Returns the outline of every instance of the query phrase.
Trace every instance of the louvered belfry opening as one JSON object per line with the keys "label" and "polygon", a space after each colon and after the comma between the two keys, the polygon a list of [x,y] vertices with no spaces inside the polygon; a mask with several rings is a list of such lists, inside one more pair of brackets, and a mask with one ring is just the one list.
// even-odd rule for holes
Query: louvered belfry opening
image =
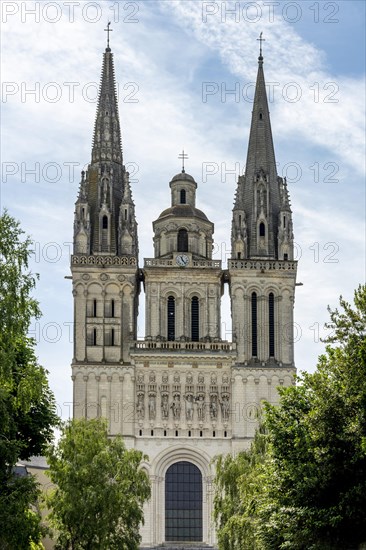
{"label": "louvered belfry opening", "polygon": [[275,343],[274,312],[274,294],[270,292],[269,297],[268,305],[269,307],[269,356],[274,358],[275,354]]}
{"label": "louvered belfry opening", "polygon": [[251,331],[252,335],[252,355],[253,357],[257,357],[258,353],[257,336],[257,294],[253,291],[251,299],[252,321]]}
{"label": "louvered belfry opening", "polygon": [[175,299],[172,295],[168,297],[167,308],[167,333],[168,331],[167,337],[169,341],[174,341],[175,339]]}
{"label": "louvered belfry opening", "polygon": [[196,296],[192,298],[191,303],[191,340],[194,341],[199,341],[199,300]]}

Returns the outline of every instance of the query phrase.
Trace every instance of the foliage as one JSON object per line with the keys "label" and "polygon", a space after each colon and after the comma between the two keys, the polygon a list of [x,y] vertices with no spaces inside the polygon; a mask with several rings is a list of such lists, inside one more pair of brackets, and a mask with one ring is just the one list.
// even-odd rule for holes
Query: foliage
{"label": "foliage", "polygon": [[108,438],[106,422],[100,419],[88,420],[82,419],[70,421],[63,425],[61,438],[58,444],[50,448],[48,458],[50,468],[49,475],[57,487],[47,500],[51,511],[50,520],[59,533],[57,548],[67,550],[138,549],[139,539],[139,526],[143,519],[142,505],[150,497],[150,488],[147,474],[140,467],[142,459],[147,458],[135,450],[127,450],[120,436]]}
{"label": "foliage", "polygon": [[[265,421],[266,441],[264,451],[254,443],[250,451],[227,460],[230,467],[227,475],[217,471],[216,517],[219,529],[220,548],[233,550],[254,549],[329,550],[356,548],[366,540],[366,286],[360,286],[355,292],[354,307],[340,297],[341,310],[330,311],[331,322],[327,325],[333,332],[327,340],[326,352],[319,359],[316,371],[312,374],[304,373],[296,387],[280,388],[280,406],[266,405]],[[232,510],[228,509],[226,496],[231,492],[234,496]],[[243,540],[239,540],[243,526],[252,527]],[[224,539],[229,531],[230,539]]]}
{"label": "foliage", "polygon": [[[37,485],[33,477],[19,479],[14,476],[13,469],[18,459],[26,459],[42,453],[53,437],[53,427],[58,423],[54,398],[48,386],[47,373],[38,363],[34,351],[35,342],[26,336],[32,318],[40,315],[38,303],[30,294],[35,287],[36,277],[28,271],[32,243],[29,237],[24,239],[20,225],[5,211],[0,218],[0,409],[0,522],[3,527],[0,534],[0,547],[24,549],[37,544],[42,530],[38,514],[30,510],[30,505],[36,501],[39,493]],[[15,528],[16,524],[22,528]]]}

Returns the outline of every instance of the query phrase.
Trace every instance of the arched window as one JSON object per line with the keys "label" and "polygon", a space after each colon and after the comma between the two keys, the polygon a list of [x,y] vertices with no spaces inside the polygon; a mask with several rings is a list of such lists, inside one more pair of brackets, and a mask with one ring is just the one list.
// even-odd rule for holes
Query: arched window
{"label": "arched window", "polygon": [[194,341],[199,341],[199,300],[196,296],[192,298],[191,303],[191,340]]}
{"label": "arched window", "polygon": [[97,317],[97,301],[95,298],[93,301],[93,317]]}
{"label": "arched window", "polygon": [[115,330],[113,327],[111,330],[111,344],[109,345],[114,346],[115,346]]}
{"label": "arched window", "polygon": [[180,203],[182,204],[186,204],[186,193],[185,189],[181,189],[180,192]]}
{"label": "arched window", "polygon": [[105,214],[102,219],[102,229],[108,229],[108,218]]}
{"label": "arched window", "polygon": [[188,250],[188,233],[186,229],[181,229],[178,231],[177,246],[177,250],[180,252],[187,252]]}
{"label": "arched window", "polygon": [[165,482],[165,541],[202,541],[203,522],[202,505],[203,500],[202,481],[202,475],[198,467],[187,461],[182,461],[174,464],[169,467],[166,473]]}
{"label": "arched window", "polygon": [[265,237],[265,225],[262,221],[259,226],[259,233],[260,237]]}
{"label": "arched window", "polygon": [[170,342],[175,340],[175,299],[172,295],[168,297],[167,308],[167,338]]}
{"label": "arched window", "polygon": [[262,113],[259,114],[259,119],[262,120]]}
{"label": "arched window", "polygon": [[269,295],[269,299],[268,303],[269,307],[269,355],[270,357],[274,357],[275,353],[275,338],[274,317],[274,295],[275,294],[271,293]]}
{"label": "arched window", "polygon": [[97,329],[95,328],[93,328],[92,338],[93,344],[93,346],[96,346],[97,344]]}
{"label": "arched window", "polygon": [[111,317],[115,317],[115,301],[113,298],[111,301]]}
{"label": "arched window", "polygon": [[253,357],[257,357],[258,352],[257,339],[257,294],[253,291],[251,298],[252,321],[251,331],[252,335],[252,355]]}

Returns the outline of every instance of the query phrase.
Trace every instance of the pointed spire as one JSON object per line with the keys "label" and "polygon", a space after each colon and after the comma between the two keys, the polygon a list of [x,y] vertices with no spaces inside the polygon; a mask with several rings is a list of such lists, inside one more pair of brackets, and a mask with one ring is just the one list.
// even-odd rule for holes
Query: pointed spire
{"label": "pointed spire", "polygon": [[121,134],[118,110],[117,98],[113,59],[113,54],[109,47],[109,37],[108,40],[108,46],[103,55],[103,65],[95,124],[92,153],[92,162],[98,162],[113,161],[122,164],[123,162],[122,155]]}
{"label": "pointed spire", "polygon": [[[278,217],[282,204],[282,197],[288,201],[287,189],[283,186],[281,196],[277,173],[271,126],[263,67],[263,59],[262,44],[264,40],[261,33],[259,38],[260,46],[258,61],[258,68],[249,139],[245,175],[239,178],[233,213],[233,230],[235,235],[239,217],[244,212],[246,217],[247,237],[246,253],[248,258],[278,258],[277,236],[278,232]],[[235,257],[235,249],[233,244],[233,257]]]}
{"label": "pointed spire", "polygon": [[277,178],[275,157],[270,119],[263,67],[262,44],[263,39],[261,32],[260,39],[260,54],[258,58],[258,70],[253,108],[246,167],[246,175],[250,174],[253,178],[261,169],[272,178]]}

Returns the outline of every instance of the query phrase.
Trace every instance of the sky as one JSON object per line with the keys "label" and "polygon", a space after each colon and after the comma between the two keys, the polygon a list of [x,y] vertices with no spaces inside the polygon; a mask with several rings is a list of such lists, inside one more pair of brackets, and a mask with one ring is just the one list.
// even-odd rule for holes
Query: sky
{"label": "sky", "polygon": [[[170,1],[1,1],[1,61],[2,83],[1,114],[1,210],[6,207],[35,242],[31,269],[40,276],[35,293],[44,316],[30,326],[30,335],[36,338],[39,362],[47,368],[60,415],[65,419],[71,415],[72,389],[71,377],[73,304],[69,277],[74,207],[82,169],[89,163],[103,52],[106,46],[106,24],[111,21],[111,41],[117,81],[124,161],[129,171],[139,227],[140,261],[153,256],[152,223],[170,203],[169,180],[182,169],[178,155],[183,150],[189,155],[185,169],[198,181],[197,205],[215,225],[214,257],[225,263],[230,256],[231,213],[238,174],[244,172],[259,49],[258,36],[263,32],[264,66],[278,174],[287,178],[292,207],[298,271],[295,305],[295,360],[298,371],[313,371],[325,345],[320,340],[330,333],[323,325],[329,318],[326,306],[337,307],[340,294],[350,301],[357,286],[365,278],[365,1],[232,2]],[[232,339],[228,289],[222,301],[222,339]],[[140,295],[139,337],[144,337],[144,294]]]}

